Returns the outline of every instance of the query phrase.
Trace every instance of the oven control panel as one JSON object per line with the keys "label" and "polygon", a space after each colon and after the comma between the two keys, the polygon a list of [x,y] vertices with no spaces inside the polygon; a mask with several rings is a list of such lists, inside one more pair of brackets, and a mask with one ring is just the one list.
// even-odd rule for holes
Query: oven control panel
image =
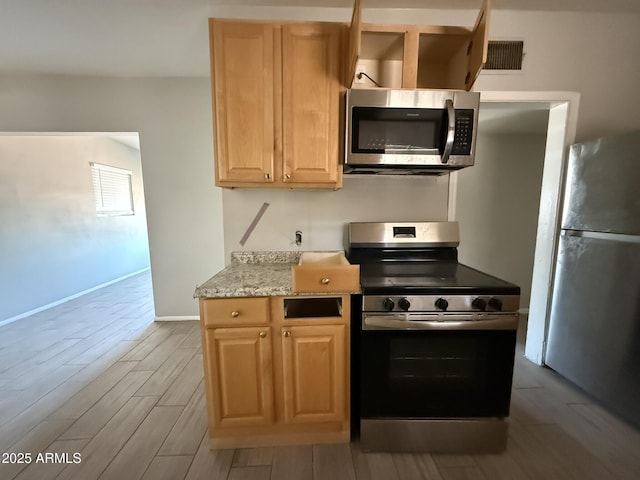
{"label": "oven control panel", "polygon": [[381,295],[364,295],[363,300],[363,311],[370,312],[471,312],[518,312],[520,300],[520,295],[444,295],[387,296]]}

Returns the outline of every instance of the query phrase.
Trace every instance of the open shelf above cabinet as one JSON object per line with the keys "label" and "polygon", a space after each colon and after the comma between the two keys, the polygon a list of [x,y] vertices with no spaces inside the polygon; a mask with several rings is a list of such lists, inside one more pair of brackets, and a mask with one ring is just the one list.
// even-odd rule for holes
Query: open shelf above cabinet
{"label": "open shelf above cabinet", "polygon": [[[471,28],[455,26],[371,24],[361,22],[360,0],[356,0],[350,29],[349,62],[347,70],[347,86],[354,88],[372,88],[378,86],[385,88],[416,88],[470,90],[485,62],[488,42],[489,0],[483,0],[475,25]],[[358,78],[360,72],[367,74]]]}

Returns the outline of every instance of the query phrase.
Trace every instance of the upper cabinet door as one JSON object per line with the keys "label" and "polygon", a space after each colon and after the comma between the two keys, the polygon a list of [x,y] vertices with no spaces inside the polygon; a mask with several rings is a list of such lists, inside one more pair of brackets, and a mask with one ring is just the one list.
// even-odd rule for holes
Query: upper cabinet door
{"label": "upper cabinet door", "polygon": [[[347,72],[346,84],[353,88],[436,89],[471,90],[476,79],[486,61],[490,10],[489,0],[482,0],[482,5],[474,27],[429,25],[404,25],[361,23],[360,1],[356,0],[349,35],[349,50],[346,65]],[[360,72],[367,74],[359,79],[355,76]]]}
{"label": "upper cabinet door", "polygon": [[342,74],[344,25],[335,23],[298,23],[282,25],[282,122],[283,182],[288,183],[337,184],[341,181],[340,156],[340,141]]}
{"label": "upper cabinet door", "polygon": [[355,76],[357,63],[360,56],[362,31],[361,12],[360,0],[355,0],[354,5],[349,33],[349,41],[346,74],[345,83],[348,88],[351,87]]}
{"label": "upper cabinet door", "polygon": [[477,20],[472,33],[470,43],[468,49],[468,70],[465,79],[466,90],[471,90],[472,86],[487,60],[488,40],[489,26],[490,0],[483,0],[482,7],[478,15]]}
{"label": "upper cabinet door", "polygon": [[210,19],[210,28],[212,72],[212,90],[214,118],[216,169],[216,184],[222,186],[227,182],[238,183],[268,183],[273,181],[274,173],[274,25],[267,23],[258,23]]}

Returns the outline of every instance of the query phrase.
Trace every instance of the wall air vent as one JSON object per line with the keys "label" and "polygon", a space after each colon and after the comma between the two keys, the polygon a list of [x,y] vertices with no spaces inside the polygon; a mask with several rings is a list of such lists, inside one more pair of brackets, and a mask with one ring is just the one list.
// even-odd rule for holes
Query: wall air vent
{"label": "wall air vent", "polygon": [[522,70],[523,53],[524,41],[490,41],[488,42],[487,61],[482,70]]}

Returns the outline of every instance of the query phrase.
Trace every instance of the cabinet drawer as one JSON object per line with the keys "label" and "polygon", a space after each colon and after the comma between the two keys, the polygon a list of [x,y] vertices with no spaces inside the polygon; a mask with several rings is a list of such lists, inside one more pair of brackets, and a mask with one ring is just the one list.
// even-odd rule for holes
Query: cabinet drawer
{"label": "cabinet drawer", "polygon": [[360,288],[359,283],[359,269],[355,266],[351,266],[356,268],[346,267],[334,267],[312,268],[298,270],[294,270],[293,277],[294,291],[298,293],[340,293],[359,292]]}
{"label": "cabinet drawer", "polygon": [[321,252],[305,252],[301,257],[299,265],[292,266],[292,278],[293,292],[298,293],[356,293],[360,291],[359,278],[359,265],[350,265],[343,253]]}
{"label": "cabinet drawer", "polygon": [[256,325],[269,323],[269,297],[257,297],[253,298],[243,298],[211,299],[203,300],[201,305],[203,317],[204,325],[209,326],[228,325],[232,326],[239,325]]}

